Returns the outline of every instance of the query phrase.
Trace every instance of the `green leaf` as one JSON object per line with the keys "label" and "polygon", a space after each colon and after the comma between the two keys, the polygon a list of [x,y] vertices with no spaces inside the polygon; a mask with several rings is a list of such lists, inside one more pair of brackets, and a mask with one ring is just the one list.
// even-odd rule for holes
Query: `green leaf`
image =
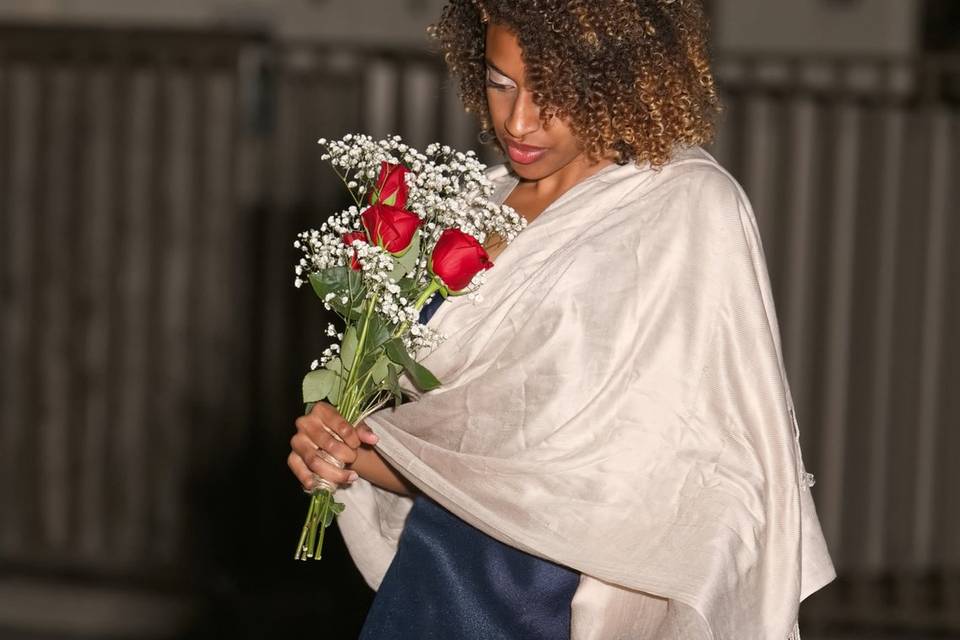
{"label": "green leaf", "polygon": [[415,385],[422,391],[428,391],[438,387],[441,383],[431,372],[413,359],[406,350],[405,346],[400,338],[395,338],[384,344],[385,351],[390,360],[399,365],[401,365]]}
{"label": "green leaf", "polygon": [[386,379],[388,372],[388,368],[389,358],[384,354],[379,357],[370,369],[370,373],[373,380],[378,385]]}
{"label": "green leaf", "polygon": [[355,326],[351,325],[346,328],[340,347],[340,357],[342,361],[348,369],[353,366],[353,364],[358,346],[358,341],[357,330]]}
{"label": "green leaf", "polygon": [[387,367],[387,374],[384,382],[385,384],[385,388],[390,391],[395,395],[400,395],[399,376],[400,372],[402,369],[400,366],[390,362]]}
{"label": "green leaf", "polygon": [[330,526],[334,520],[335,514],[331,508],[325,511],[323,515],[323,519],[322,526],[325,528]]}
{"label": "green leaf", "polygon": [[330,293],[339,293],[344,290],[349,288],[348,277],[349,279],[348,269],[345,267],[335,267],[308,274],[308,279],[316,295],[322,300]]}
{"label": "green leaf", "polygon": [[338,515],[343,512],[345,508],[345,504],[333,501],[330,506],[330,510],[336,515]]}
{"label": "green leaf", "polygon": [[399,372],[400,370],[397,365],[390,363],[387,368],[387,376],[385,381],[386,389],[390,391],[394,398],[394,402],[395,406],[399,407],[403,399],[399,384]]}
{"label": "green leaf", "polygon": [[414,298],[419,293],[421,286],[414,278],[407,276],[397,282],[401,289],[401,294],[409,298]]}
{"label": "green leaf", "polygon": [[336,373],[330,370],[324,368],[311,371],[306,374],[303,380],[302,386],[303,400],[304,403],[315,403],[322,400],[328,396],[338,377]]}
{"label": "green leaf", "polygon": [[370,317],[365,344],[365,351],[369,353],[372,350],[380,347],[391,338],[392,332],[388,326],[379,315],[374,314]]}
{"label": "green leaf", "polygon": [[335,357],[325,363],[324,368],[325,368],[338,374],[338,375],[343,371],[347,371],[339,357]]}
{"label": "green leaf", "polygon": [[335,407],[339,404],[340,395],[342,388],[344,384],[344,380],[338,376],[337,377],[335,383],[333,384],[328,396],[329,403]]}
{"label": "green leaf", "polygon": [[[358,318],[362,309],[362,302],[365,296],[361,273],[346,267],[334,267],[309,274],[308,278],[315,293],[323,301],[330,293],[335,295],[328,303],[338,314],[346,318],[354,320]],[[347,303],[343,302],[342,297],[347,296]]]}
{"label": "green leaf", "polygon": [[399,282],[405,275],[412,271],[420,255],[420,247],[421,243],[420,238],[421,235],[419,229],[414,235],[408,248],[400,256],[394,256],[395,267],[391,272],[389,277],[395,282]]}

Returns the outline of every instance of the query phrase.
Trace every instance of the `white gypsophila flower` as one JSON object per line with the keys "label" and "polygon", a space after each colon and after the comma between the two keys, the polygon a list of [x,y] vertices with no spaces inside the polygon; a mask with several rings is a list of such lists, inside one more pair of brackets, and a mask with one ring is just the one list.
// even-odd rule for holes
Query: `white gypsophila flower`
{"label": "white gypsophila flower", "polygon": [[[368,135],[347,134],[341,140],[331,141],[322,138],[318,141],[325,151],[323,156],[332,163],[359,204],[359,195],[368,191],[379,173],[381,162],[401,163],[409,169],[405,177],[409,192],[406,208],[417,213],[423,220],[437,220],[442,227],[457,227],[482,241],[491,233],[496,233],[509,241],[522,229],[524,222],[511,208],[491,203],[494,186],[485,173],[486,168],[471,150],[464,153],[438,143],[429,144],[424,154],[406,145],[398,135],[375,141]],[[331,229],[341,234],[359,227],[356,221],[358,212],[351,211],[352,222],[342,219],[331,225]]]}
{"label": "white gypsophila flower", "polygon": [[[481,244],[493,233],[509,242],[522,230],[526,221],[511,208],[491,202],[495,187],[486,174],[486,168],[472,151],[460,152],[439,143],[431,144],[422,152],[405,144],[398,135],[376,140],[366,135],[349,134],[338,140],[317,140],[323,148],[322,159],[330,164],[352,195],[355,204],[330,216],[319,228],[305,231],[297,236],[293,246],[303,254],[294,269],[298,288],[307,282],[304,275],[351,266],[354,255],[359,262],[362,292],[339,291],[326,296],[323,302],[326,309],[331,310],[334,304],[356,304],[361,293],[367,301],[375,300],[375,310],[396,326],[411,326],[406,339],[411,349],[428,349],[437,343],[438,337],[418,326],[419,314],[408,297],[412,287],[423,290],[432,278],[428,268],[429,258],[440,235],[448,228],[456,228],[475,237]],[[408,197],[403,207],[421,218],[419,254],[406,278],[403,290],[391,277],[397,263],[387,252],[362,240],[354,240],[348,247],[343,236],[363,229],[361,218],[364,194],[373,190],[383,162],[404,165]],[[476,301],[483,278],[481,273],[471,284],[469,294]]]}
{"label": "white gypsophila flower", "polygon": [[426,325],[415,322],[410,325],[408,333],[403,336],[404,343],[408,351],[412,354],[416,354],[418,358],[422,358],[428,353],[435,349],[446,338],[441,333]]}

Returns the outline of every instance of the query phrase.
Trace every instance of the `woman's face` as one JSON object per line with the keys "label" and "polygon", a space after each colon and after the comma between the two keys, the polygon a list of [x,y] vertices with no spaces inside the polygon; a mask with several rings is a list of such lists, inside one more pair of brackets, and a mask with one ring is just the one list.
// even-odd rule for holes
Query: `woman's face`
{"label": "woman's face", "polygon": [[532,94],[525,85],[525,70],[520,46],[513,32],[501,25],[489,23],[486,31],[487,99],[490,117],[497,139],[508,157],[515,173],[523,179],[534,181],[581,168],[588,164],[579,143],[565,121],[553,117],[545,124],[541,122],[539,105],[534,104]]}

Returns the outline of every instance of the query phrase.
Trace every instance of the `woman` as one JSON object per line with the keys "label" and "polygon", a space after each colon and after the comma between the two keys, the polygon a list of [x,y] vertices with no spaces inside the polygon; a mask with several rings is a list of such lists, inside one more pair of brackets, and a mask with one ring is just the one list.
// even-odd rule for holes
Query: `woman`
{"label": "woman", "polygon": [[795,638],[798,601],[834,578],[803,469],[770,291],[754,219],[740,187],[698,146],[710,139],[717,98],[707,61],[702,10],[693,0],[587,0],[566,2],[453,0],[434,29],[464,101],[508,157],[507,165],[490,170],[501,197],[531,223],[506,250],[494,241],[487,248],[498,264],[490,271],[481,303],[457,298],[440,305],[432,322],[448,339],[424,361],[445,383],[442,388],[353,428],[323,404],[298,421],[288,464],[307,489],[317,475],[347,487],[338,493],[349,506],[338,522],[355,561],[378,594],[364,627],[363,638]]}

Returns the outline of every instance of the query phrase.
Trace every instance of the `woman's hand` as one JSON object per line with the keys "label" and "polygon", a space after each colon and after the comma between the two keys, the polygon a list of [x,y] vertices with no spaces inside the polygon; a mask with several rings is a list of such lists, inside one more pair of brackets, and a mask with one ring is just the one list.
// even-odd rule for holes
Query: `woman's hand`
{"label": "woman's hand", "polygon": [[317,476],[336,486],[352,483],[358,477],[357,472],[349,468],[358,459],[358,451],[362,445],[375,445],[379,438],[362,422],[355,427],[349,423],[329,404],[318,401],[308,413],[295,421],[297,431],[291,439],[291,450],[286,463],[307,492],[314,488]]}

